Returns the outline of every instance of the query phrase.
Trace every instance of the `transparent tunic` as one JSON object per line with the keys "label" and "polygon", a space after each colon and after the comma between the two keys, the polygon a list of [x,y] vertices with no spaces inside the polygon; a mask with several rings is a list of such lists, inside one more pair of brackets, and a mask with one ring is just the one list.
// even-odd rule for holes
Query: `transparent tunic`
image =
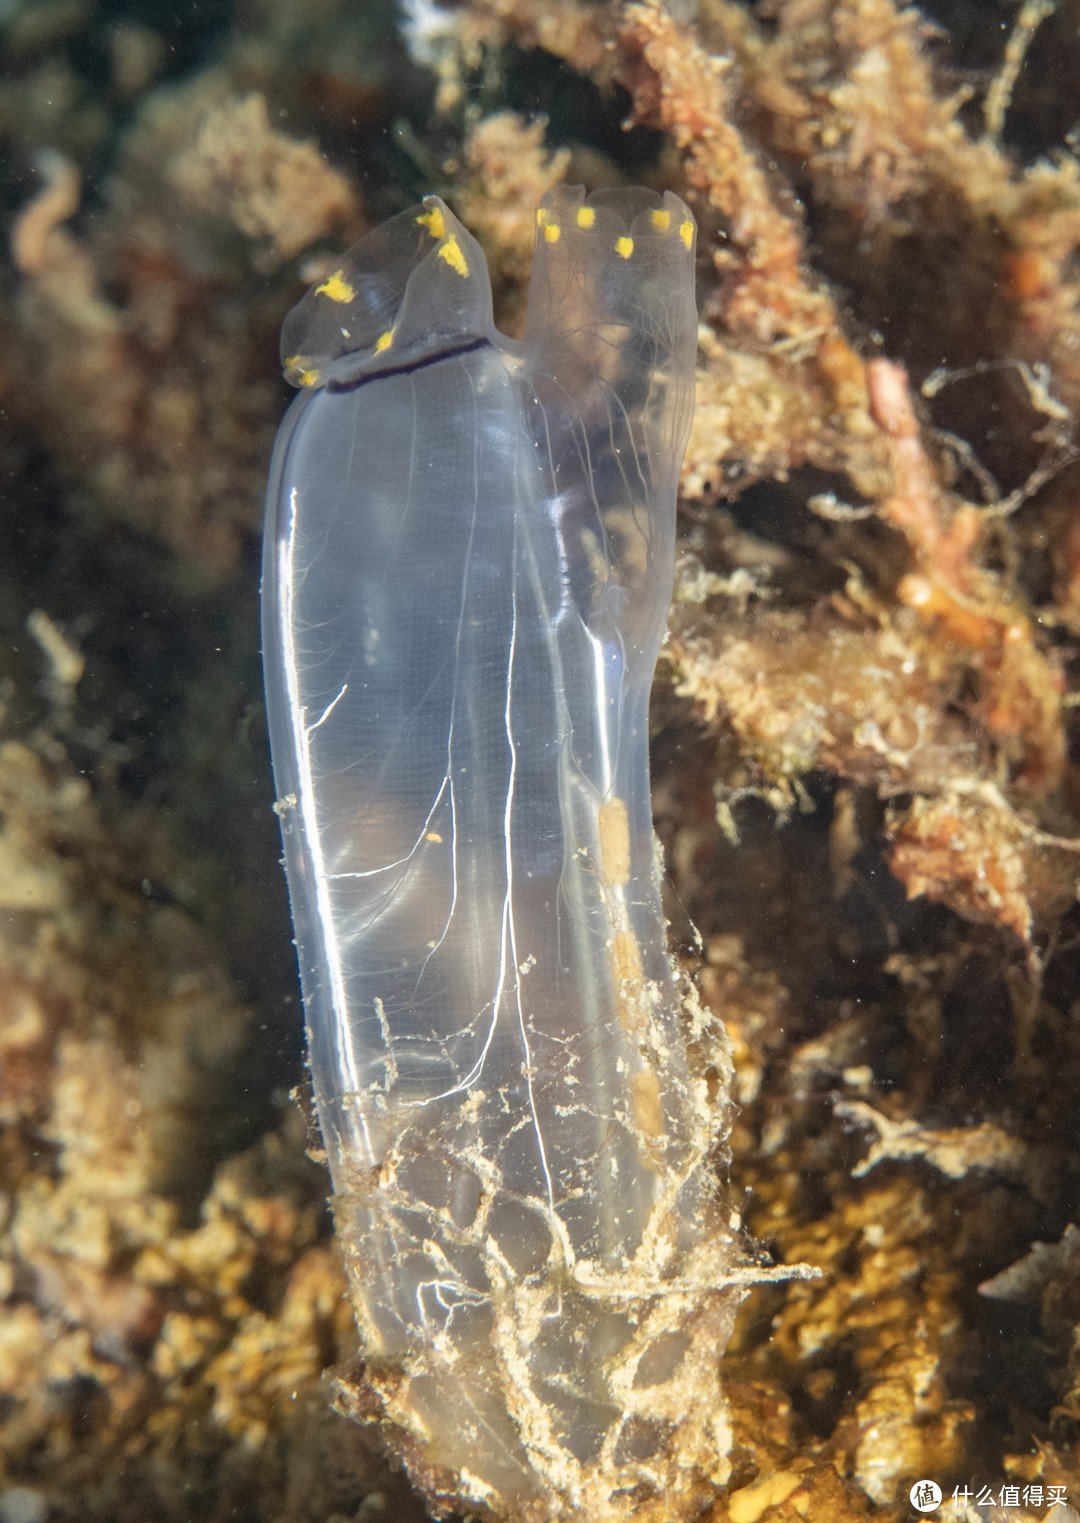
{"label": "transparent tunic", "polygon": [[712,1046],[713,1087],[722,1093],[726,1050],[680,987],[667,947],[648,785],[648,699],[672,588],[677,479],[694,403],[694,220],[674,195],[558,189],[539,208],[526,338],[515,343],[496,330],[482,249],[435,196],[369,234],[288,316],[282,339],[286,373],[302,390],[281,427],[269,489],[264,562],[264,641],[271,740],[306,1008],[313,1082],[364,1358],[364,1379],[386,1428],[435,1503],[530,1520],[564,1517],[688,1517],[724,1472],[729,1439],[716,1373],[744,1263],[712,1169],[724,1111],[687,1045]]}

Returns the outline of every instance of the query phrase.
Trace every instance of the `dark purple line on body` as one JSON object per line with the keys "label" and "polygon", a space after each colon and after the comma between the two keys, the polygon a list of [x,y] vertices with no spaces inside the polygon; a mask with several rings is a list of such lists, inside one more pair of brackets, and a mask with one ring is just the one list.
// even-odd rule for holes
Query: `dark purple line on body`
{"label": "dark purple line on body", "polygon": [[473,337],[423,356],[413,361],[361,374],[351,379],[329,381],[324,389],[329,393],[340,394],[352,392],[371,382],[393,377],[409,375],[446,360],[468,354],[491,346],[490,340],[483,337]]}

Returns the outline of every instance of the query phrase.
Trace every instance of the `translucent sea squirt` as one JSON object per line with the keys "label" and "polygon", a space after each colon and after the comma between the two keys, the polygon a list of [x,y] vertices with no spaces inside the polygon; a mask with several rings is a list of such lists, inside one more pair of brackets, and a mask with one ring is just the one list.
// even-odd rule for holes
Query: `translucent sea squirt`
{"label": "translucent sea squirt", "polygon": [[694,221],[675,195],[558,188],[540,205],[525,341],[510,341],[494,328],[488,271],[481,248],[436,196],[371,233],[288,315],[282,338],[286,375],[302,389],[280,430],[269,487],[263,593],[268,717],[307,1015],[313,1082],[363,1352],[362,1399],[435,1507],[521,1520],[690,1519],[726,1474],[729,1433],[716,1370],[746,1273],[715,1173],[727,1075],[727,1050],[679,983],[667,949],[649,797],[647,707],[673,579],[676,485],[694,402]]}

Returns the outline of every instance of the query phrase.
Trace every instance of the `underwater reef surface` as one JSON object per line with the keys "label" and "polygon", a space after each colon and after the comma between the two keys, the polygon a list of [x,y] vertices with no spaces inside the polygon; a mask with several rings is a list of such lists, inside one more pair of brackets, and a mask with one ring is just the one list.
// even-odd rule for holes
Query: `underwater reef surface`
{"label": "underwater reef surface", "polygon": [[502,327],[520,329],[537,200],[556,183],[643,183],[683,195],[699,220],[697,409],[683,477],[675,602],[653,697],[653,785],[674,936],[734,1048],[736,1117],[726,1161],[750,1237],[779,1263],[816,1265],[821,1277],[752,1291],[722,1366],[733,1431],[730,1483],[705,1506],[709,1523],[909,1518],[908,1488],[929,1477],[946,1493],[938,1517],[1066,1518],[1080,1503],[1080,1167],[1080,824],[1076,682],[1080,610],[1080,163],[1080,4],[781,0],[625,4],[538,0],[352,5],[343,0],[218,0],[207,6],[14,0],[0,11],[0,198],[6,233],[0,305],[0,1514],[2,1523],[421,1518],[454,1499],[416,1493],[377,1438],[332,1409],[356,1404],[355,1341],[305,1086],[300,1002],[269,773],[258,652],[258,539],[265,470],[287,392],[277,373],[277,328],[303,287],[365,230],[435,190],[485,244]]}

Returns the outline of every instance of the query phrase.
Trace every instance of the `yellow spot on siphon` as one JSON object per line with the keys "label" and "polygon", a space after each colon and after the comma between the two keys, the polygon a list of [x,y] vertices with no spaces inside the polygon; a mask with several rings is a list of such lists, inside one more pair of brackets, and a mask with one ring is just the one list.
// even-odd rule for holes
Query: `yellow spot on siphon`
{"label": "yellow spot on siphon", "polygon": [[432,237],[436,239],[442,239],[445,235],[445,220],[441,207],[433,206],[430,210],[422,214],[416,219],[419,224],[426,226]]}
{"label": "yellow spot on siphon", "polygon": [[438,831],[431,830],[425,833],[425,840],[432,843],[441,844],[443,841],[443,837]]}
{"label": "yellow spot on siphon", "polygon": [[615,252],[622,258],[628,260],[633,253],[634,243],[632,238],[628,236],[623,236],[618,239],[615,244]]}
{"label": "yellow spot on siphon", "polygon": [[683,243],[688,251],[691,247],[693,242],[694,230],[694,225],[691,219],[685,218],[681,223],[679,229],[679,235]]}
{"label": "yellow spot on siphon", "polygon": [[591,207],[584,206],[578,209],[576,217],[577,227],[584,229],[590,229],[594,226],[596,214],[595,209]]}
{"label": "yellow spot on siphon", "polygon": [[658,232],[662,233],[669,232],[671,220],[670,212],[666,209],[657,209],[650,212],[650,221],[653,229]]}
{"label": "yellow spot on siphon", "polygon": [[544,240],[550,244],[558,242],[561,235],[561,228],[559,224],[555,223],[548,223],[543,227]]}
{"label": "yellow spot on siphon", "polygon": [[536,223],[538,227],[544,227],[548,222],[550,217],[550,213],[549,209],[541,206],[536,209]]}
{"label": "yellow spot on siphon", "polygon": [[320,376],[318,369],[305,369],[300,371],[297,377],[298,382],[301,386],[310,388],[318,385]]}
{"label": "yellow spot on siphon", "polygon": [[451,236],[442,243],[438,251],[438,256],[445,262],[460,276],[467,277],[469,273],[467,262],[455,236]]}
{"label": "yellow spot on siphon", "polygon": [[355,289],[346,278],[343,270],[337,269],[315,289],[315,294],[327,296],[330,300],[340,303],[347,303],[353,301],[355,294]]}
{"label": "yellow spot on siphon", "polygon": [[383,332],[377,339],[374,346],[374,352],[378,354],[382,353],[391,346],[394,338],[394,329],[392,328]]}

